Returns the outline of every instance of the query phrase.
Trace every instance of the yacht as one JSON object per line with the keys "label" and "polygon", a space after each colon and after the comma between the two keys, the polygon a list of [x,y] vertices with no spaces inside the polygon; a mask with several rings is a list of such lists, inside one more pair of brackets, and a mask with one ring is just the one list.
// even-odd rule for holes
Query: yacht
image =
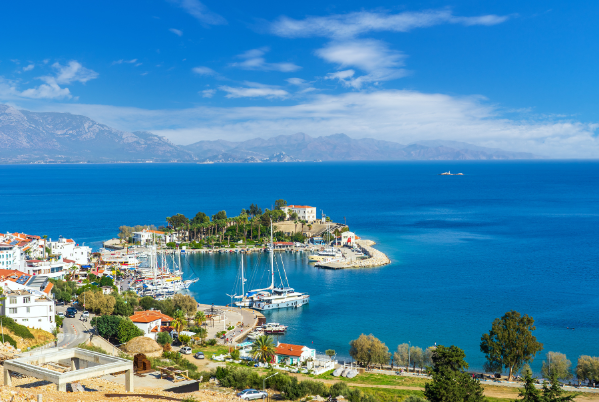
{"label": "yacht", "polygon": [[308,256],[308,260],[311,262],[315,262],[322,261],[332,258],[338,258],[342,257],[342,253],[338,250],[334,248],[331,247],[321,251],[316,254],[313,254]]}

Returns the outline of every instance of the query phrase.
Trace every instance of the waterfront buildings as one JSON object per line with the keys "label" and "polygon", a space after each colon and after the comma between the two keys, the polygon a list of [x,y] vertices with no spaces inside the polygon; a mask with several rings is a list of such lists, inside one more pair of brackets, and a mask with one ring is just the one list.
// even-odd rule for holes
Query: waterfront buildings
{"label": "waterfront buildings", "polygon": [[50,248],[50,253],[53,255],[61,256],[63,260],[70,260],[77,264],[87,264],[89,261],[89,257],[92,251],[90,247],[77,245],[72,239],[66,239],[61,236],[56,242],[51,241],[51,238],[47,243],[47,247]]}
{"label": "waterfront buildings", "polygon": [[341,232],[341,245],[346,246],[344,245],[351,246],[357,244],[355,243],[357,238],[354,232],[345,231],[347,232]]}
{"label": "waterfront buildings", "polygon": [[287,216],[294,212],[298,215],[298,219],[307,221],[309,223],[317,221],[316,214],[316,208],[314,207],[303,205],[289,205],[287,206],[281,207],[281,210],[287,214]]}
{"label": "waterfront buildings", "polygon": [[134,243],[139,243],[140,245],[165,243],[177,241],[176,234],[167,233],[165,232],[147,229],[145,229],[139,232],[133,232],[133,239]]}
{"label": "waterfront buildings", "polygon": [[156,337],[163,327],[169,326],[174,319],[158,311],[152,310],[136,312],[131,316],[129,317],[134,324],[141,330],[142,330],[145,336],[156,340]]}
{"label": "waterfront buildings", "polygon": [[16,244],[0,243],[0,269],[19,269],[21,260],[20,250]]}

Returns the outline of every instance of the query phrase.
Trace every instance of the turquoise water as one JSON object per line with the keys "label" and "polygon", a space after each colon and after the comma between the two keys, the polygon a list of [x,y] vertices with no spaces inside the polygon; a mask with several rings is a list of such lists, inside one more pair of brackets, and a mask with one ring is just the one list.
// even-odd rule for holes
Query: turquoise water
{"label": "turquoise water", "polygon": [[[314,205],[339,222],[344,219],[359,236],[377,241],[379,249],[389,255],[393,263],[382,268],[336,271],[319,270],[307,264],[302,254],[283,254],[283,262],[292,287],[311,295],[311,303],[301,309],[271,312],[268,319],[290,325],[285,341],[306,344],[322,351],[332,347],[342,356],[347,355],[349,341],[364,333],[373,333],[393,349],[405,341],[424,348],[435,343],[462,347],[472,368],[480,368],[485,360],[479,350],[481,333],[489,330],[493,319],[512,309],[534,316],[537,327],[536,336],[546,347],[533,366],[539,367],[545,351],[561,351],[574,362],[580,354],[598,355],[599,299],[598,290],[599,162],[412,162],[408,163],[357,163],[206,165],[90,165],[0,166],[0,230],[66,236],[99,247],[99,241],[116,235],[119,226],[149,223],[164,224],[164,218],[179,212],[191,217],[199,210],[212,214],[224,208],[231,216],[255,202],[264,209],[281,197],[292,203]],[[195,256],[185,257],[186,275],[201,278],[193,290],[199,302],[227,304],[239,267],[239,255]],[[268,259],[253,255],[247,265],[262,272]],[[464,176],[437,176],[441,171],[464,172]]]}

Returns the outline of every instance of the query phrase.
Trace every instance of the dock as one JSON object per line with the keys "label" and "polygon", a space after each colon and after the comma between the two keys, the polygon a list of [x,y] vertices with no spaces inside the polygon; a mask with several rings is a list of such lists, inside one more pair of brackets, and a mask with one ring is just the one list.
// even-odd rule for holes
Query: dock
{"label": "dock", "polygon": [[326,263],[320,263],[317,265],[319,268],[336,270],[338,269],[361,268],[377,267],[387,265],[391,263],[390,259],[383,253],[372,247],[375,243],[370,240],[357,240],[356,244],[368,258],[358,259],[352,256],[351,250],[346,250],[342,249],[342,252],[347,260],[343,261]]}

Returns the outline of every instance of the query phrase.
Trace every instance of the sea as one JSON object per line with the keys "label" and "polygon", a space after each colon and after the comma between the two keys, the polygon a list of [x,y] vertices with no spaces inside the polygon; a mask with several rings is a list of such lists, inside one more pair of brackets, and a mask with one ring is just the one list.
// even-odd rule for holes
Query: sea
{"label": "sea", "polygon": [[[285,268],[286,278],[295,290],[310,294],[310,304],[301,308],[267,313],[267,320],[290,326],[287,334],[278,340],[312,347],[321,352],[334,348],[340,359],[349,358],[349,342],[362,334],[372,334],[382,340],[392,353],[402,342],[425,348],[432,345],[457,345],[464,350],[471,369],[481,369],[485,361],[479,347],[482,334],[489,331],[494,320],[512,309],[535,318],[535,335],[545,348],[534,358],[533,370],[538,371],[547,351],[562,352],[575,364],[580,355],[599,356],[599,161],[428,161],[424,162],[354,162],[250,164],[154,164],[0,165],[0,230],[50,236],[53,240],[62,235],[98,249],[102,241],[117,236],[119,225],[165,224],[165,217],[180,213],[192,218],[200,210],[210,215],[224,209],[230,217],[253,204],[270,209],[276,199],[313,206],[337,222],[344,222],[363,239],[370,239],[393,261],[390,265],[370,269],[322,270],[307,263],[307,253],[277,253],[277,267]],[[263,287],[269,263],[267,254],[239,255],[187,255],[182,260],[185,278],[200,278],[190,290],[200,303],[229,304],[236,289],[241,258],[245,258],[247,287]],[[464,176],[439,176],[447,170]]]}

